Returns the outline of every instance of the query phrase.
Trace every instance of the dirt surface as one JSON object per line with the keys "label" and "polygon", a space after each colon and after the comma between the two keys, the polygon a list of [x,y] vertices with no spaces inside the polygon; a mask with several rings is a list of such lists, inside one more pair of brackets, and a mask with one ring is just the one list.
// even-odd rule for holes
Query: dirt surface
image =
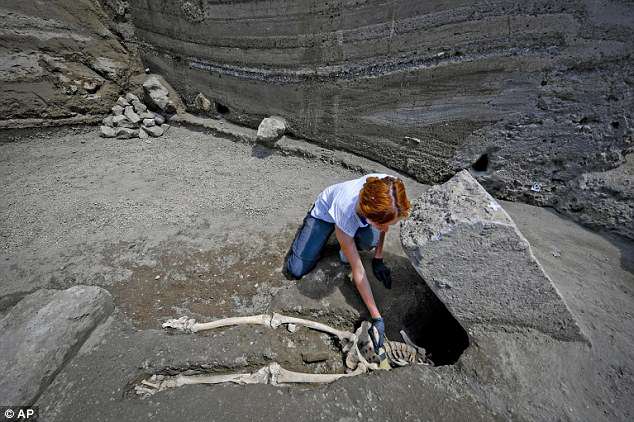
{"label": "dirt surface", "polygon": [[[445,356],[444,366],[407,368],[345,380],[326,387],[276,388],[268,386],[187,386],[142,400],[129,394],[131,385],[149,373],[222,372],[250,369],[275,361],[290,369],[318,372],[340,372],[342,367],[337,345],[329,338],[302,330],[296,333],[239,327],[193,336],[162,332],[159,324],[167,318],[188,315],[200,320],[275,311],[310,317],[349,330],[367,314],[347,275],[349,270],[337,262],[337,250],[332,241],[317,269],[297,283],[283,277],[280,266],[297,228],[315,196],[327,185],[359,176],[356,172],[334,165],[276,153],[262,154],[251,146],[176,127],[151,142],[99,139],[94,127],[1,134],[0,153],[0,316],[30,290],[86,284],[101,285],[114,295],[116,310],[107,322],[98,328],[37,401],[47,421],[175,420],[179,418],[216,420],[300,418],[304,420],[524,420],[628,420],[632,416],[634,283],[632,243],[591,233],[547,210],[503,202],[593,345],[559,343],[545,335],[511,327],[504,333],[468,334],[479,341],[464,350],[465,334],[416,273],[400,248],[397,229],[388,234],[385,256],[394,273],[394,288],[386,291],[371,275],[370,280],[378,303],[386,317],[388,338],[396,339],[402,327],[435,356]],[[323,362],[304,363],[302,351],[328,356]],[[406,179],[407,190],[414,197],[427,187]]]}

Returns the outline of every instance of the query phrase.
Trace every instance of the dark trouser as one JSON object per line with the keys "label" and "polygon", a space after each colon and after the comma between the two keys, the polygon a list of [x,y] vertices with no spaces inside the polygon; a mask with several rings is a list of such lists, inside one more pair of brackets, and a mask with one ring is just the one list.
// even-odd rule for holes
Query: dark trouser
{"label": "dark trouser", "polygon": [[[313,208],[311,207],[304,219],[301,227],[297,233],[287,256],[286,269],[293,277],[300,278],[312,270],[318,262],[321,252],[329,237],[335,229],[335,225],[309,215]],[[357,229],[354,238],[358,250],[368,250],[373,247],[377,246],[380,234],[378,230],[369,225],[368,226]]]}

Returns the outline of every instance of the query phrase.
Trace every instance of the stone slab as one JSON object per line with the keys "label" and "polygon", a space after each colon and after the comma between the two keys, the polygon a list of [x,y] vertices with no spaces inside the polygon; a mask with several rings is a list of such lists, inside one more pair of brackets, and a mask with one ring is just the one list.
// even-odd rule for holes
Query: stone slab
{"label": "stone slab", "polygon": [[63,291],[42,289],[26,296],[12,308],[0,321],[0,395],[0,405],[29,405],[35,402],[41,393],[79,348],[95,327],[101,323],[113,310],[112,296],[104,289],[93,286],[75,286]]}
{"label": "stone slab", "polygon": [[585,341],[585,337],[551,281],[533,254],[529,244],[510,217],[493,197],[466,171],[462,171],[444,184],[432,187],[413,201],[410,218],[404,222],[401,231],[401,240],[403,247],[417,271],[456,318],[466,328],[481,324],[492,326],[519,326],[537,329],[558,339],[570,341]]}

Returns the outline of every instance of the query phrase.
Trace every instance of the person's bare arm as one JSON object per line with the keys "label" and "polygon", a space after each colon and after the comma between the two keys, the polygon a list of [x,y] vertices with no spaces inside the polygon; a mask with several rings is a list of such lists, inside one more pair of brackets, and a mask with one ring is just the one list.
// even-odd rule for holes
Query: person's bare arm
{"label": "person's bare arm", "polygon": [[386,231],[381,231],[380,233],[380,237],[377,246],[375,250],[374,258],[378,259],[382,259],[383,257],[383,248],[385,239],[387,232],[387,228]]}
{"label": "person's bare arm", "polygon": [[353,238],[335,226],[335,234],[338,241],[344,254],[348,260],[351,266],[353,280],[358,291],[372,318],[379,318],[381,315],[376,305],[366,273],[361,261],[356,245]]}

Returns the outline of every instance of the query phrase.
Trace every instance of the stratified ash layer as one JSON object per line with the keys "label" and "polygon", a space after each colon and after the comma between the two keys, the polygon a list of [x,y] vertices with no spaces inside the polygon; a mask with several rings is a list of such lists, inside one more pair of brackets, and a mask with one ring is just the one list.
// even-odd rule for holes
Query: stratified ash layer
{"label": "stratified ash layer", "polygon": [[[53,0],[42,2],[7,0],[0,5],[0,19],[2,23],[0,30],[0,128],[14,128],[98,122],[107,114],[119,95],[134,83],[135,77],[142,73],[141,63],[132,46],[126,44],[127,35],[122,32],[125,25],[131,28],[131,24],[125,22],[126,8],[119,10],[120,16],[105,7],[97,0]],[[114,0],[104,0],[110,4]]]}
{"label": "stratified ash layer", "polygon": [[555,207],[588,225],[634,237],[632,173],[624,164],[632,146],[634,6],[627,1],[485,1],[349,1],[285,0],[259,1],[141,0],[130,5],[137,36],[144,42],[144,59],[155,72],[165,75],[191,106],[198,92],[215,101],[217,110],[228,119],[255,127],[264,116],[277,115],[285,118],[292,133],[329,147],[351,151],[404,171],[425,183],[438,183],[477,162],[473,174],[496,197]]}

